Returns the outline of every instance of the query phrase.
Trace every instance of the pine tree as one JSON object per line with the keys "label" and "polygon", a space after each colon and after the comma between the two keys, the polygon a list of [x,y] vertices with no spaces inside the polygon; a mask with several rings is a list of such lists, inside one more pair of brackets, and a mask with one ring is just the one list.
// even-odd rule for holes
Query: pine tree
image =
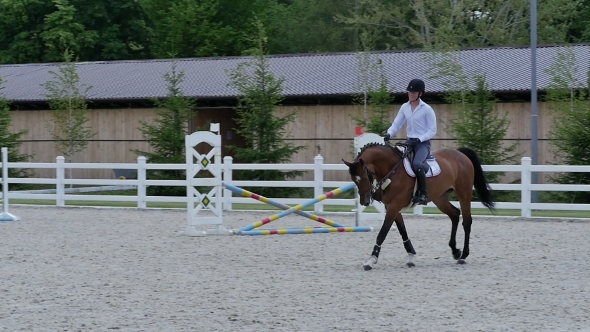
{"label": "pine tree", "polygon": [[[485,74],[475,73],[465,73],[462,67],[451,52],[429,53],[426,58],[430,62],[431,78],[441,79],[447,91],[444,96],[447,102],[455,105],[456,113],[447,123],[443,123],[447,131],[453,134],[459,146],[465,146],[474,150],[479,156],[483,165],[515,164],[520,155],[516,153],[517,143],[506,143],[505,139],[510,123],[507,114],[500,114],[495,105],[497,100],[491,91]],[[509,201],[517,199],[515,193],[511,192],[495,191],[495,200],[500,201]],[[498,183],[504,174],[503,172],[486,172],[486,177],[490,183]]]}
{"label": "pine tree", "polygon": [[[80,83],[80,78],[76,68],[76,64],[72,61],[73,55],[68,49],[64,53],[64,63],[58,66],[58,71],[49,71],[53,79],[42,84],[47,91],[46,97],[48,98],[53,122],[47,125],[52,137],[55,142],[57,151],[66,158],[66,161],[71,162],[73,157],[86,148],[90,139],[95,135],[87,125],[89,119],[86,115],[87,106],[86,99],[86,94],[92,88]],[[72,178],[72,169],[69,170],[70,178]]]}
{"label": "pine tree", "polygon": [[[185,97],[180,86],[184,80],[185,72],[177,70],[177,61],[173,59],[171,71],[163,75],[167,85],[167,97],[163,100],[153,100],[157,110],[157,115],[153,122],[140,121],[140,131],[151,147],[153,152],[134,150],[132,151],[138,155],[146,157],[148,163],[185,163],[185,137],[189,132],[190,125],[193,118],[193,111],[196,106],[196,102]],[[148,179],[167,180],[184,180],[186,175],[183,170],[153,170],[148,173]],[[148,194],[159,196],[186,196],[186,187],[161,186],[148,187]]]}
{"label": "pine tree", "polygon": [[[363,74],[361,77],[370,76],[373,71],[368,67],[375,67],[376,71],[376,79],[371,79],[367,78],[365,84],[366,95],[358,96],[354,99],[357,104],[362,104],[368,112],[365,111],[364,117],[353,117],[357,125],[364,127],[365,132],[379,134],[377,135],[385,136],[387,130],[391,125],[390,119],[391,108],[391,104],[394,98],[389,91],[388,84],[388,79],[384,72],[381,59],[377,59],[376,63],[372,66],[363,66],[361,61],[361,71],[365,70],[368,74]],[[376,87],[373,87],[374,84],[369,84],[370,80],[378,82]]]}
{"label": "pine tree", "polygon": [[[579,70],[576,66],[575,54],[569,49],[559,52],[553,64],[546,71],[551,77],[551,82],[546,98],[554,119],[550,131],[554,153],[557,159],[554,163],[570,165],[590,165],[590,130],[590,82],[581,82],[576,78]],[[590,184],[590,173],[567,172],[569,173],[560,173],[555,176],[550,177],[550,181],[561,184]],[[590,203],[590,192],[553,192],[549,195],[553,201],[572,203]]]}
{"label": "pine tree", "polygon": [[[4,96],[0,93],[0,147],[6,147],[8,150],[8,158],[9,162],[27,162],[32,155],[22,154],[19,151],[22,144],[22,136],[28,133],[28,130],[24,130],[14,133],[10,131],[12,120],[12,116],[11,118],[9,103]],[[8,176],[12,178],[22,178],[30,176],[30,171],[26,169],[21,169],[9,168]],[[3,84],[3,79],[0,77],[0,92],[4,89]],[[9,186],[13,189],[18,189],[19,185],[17,184]],[[1,153],[0,155],[0,161],[3,162]],[[0,183],[0,189],[2,189],[2,185]]]}
{"label": "pine tree", "polygon": [[[258,34],[253,41],[255,47],[248,53],[252,54],[252,60],[241,63],[235,68],[228,72],[230,79],[230,86],[235,88],[241,96],[238,100],[237,118],[236,122],[239,126],[235,131],[243,137],[246,147],[229,146],[235,153],[235,158],[243,162],[261,164],[270,163],[287,163],[293,155],[304,148],[285,141],[287,125],[295,120],[297,115],[294,111],[282,117],[275,115],[275,109],[284,98],[282,94],[284,79],[275,77],[270,69],[270,65],[266,55],[265,45],[267,41],[264,28],[259,20],[255,24]],[[304,174],[300,171],[292,171],[284,172],[276,170],[253,170],[236,172],[236,178],[265,181],[275,180],[279,181]],[[252,188],[258,193],[264,196],[273,197],[295,193],[301,191],[297,188]]]}

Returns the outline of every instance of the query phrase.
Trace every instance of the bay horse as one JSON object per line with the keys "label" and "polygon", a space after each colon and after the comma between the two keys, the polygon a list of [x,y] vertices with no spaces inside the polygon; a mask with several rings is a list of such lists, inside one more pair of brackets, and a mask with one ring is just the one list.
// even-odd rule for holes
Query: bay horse
{"label": "bay horse", "polygon": [[[348,167],[351,178],[358,188],[361,204],[368,207],[374,199],[381,202],[386,206],[386,214],[371,255],[367,262],[363,265],[365,270],[371,270],[377,262],[382,245],[394,221],[409,257],[407,267],[414,267],[413,258],[416,253],[407,234],[401,211],[413,207],[412,197],[416,188],[416,180],[410,167],[406,169],[413,156],[411,147],[400,143],[394,144],[370,143],[364,146],[352,162],[343,161]],[[461,147],[457,149],[444,148],[433,151],[428,161],[430,168],[427,173],[426,183],[428,200],[433,202],[439,210],[447,215],[452,223],[449,245],[454,259],[460,264],[465,264],[469,253],[469,242],[472,222],[471,201],[474,186],[481,203],[493,212],[496,203],[492,200],[491,189],[485,177],[478,155],[471,148]],[[463,217],[463,227],[465,234],[463,251],[456,248],[456,235],[461,213]],[[449,195],[455,191],[460,204],[461,211],[450,202]],[[437,174],[432,173],[433,169],[437,170]]]}

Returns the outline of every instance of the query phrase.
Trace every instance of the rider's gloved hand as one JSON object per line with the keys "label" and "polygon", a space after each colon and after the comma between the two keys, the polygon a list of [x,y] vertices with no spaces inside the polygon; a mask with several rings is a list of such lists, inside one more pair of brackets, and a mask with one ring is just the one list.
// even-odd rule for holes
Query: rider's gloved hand
{"label": "rider's gloved hand", "polygon": [[389,142],[391,137],[392,136],[388,133],[389,134],[386,134],[384,138],[384,142]]}

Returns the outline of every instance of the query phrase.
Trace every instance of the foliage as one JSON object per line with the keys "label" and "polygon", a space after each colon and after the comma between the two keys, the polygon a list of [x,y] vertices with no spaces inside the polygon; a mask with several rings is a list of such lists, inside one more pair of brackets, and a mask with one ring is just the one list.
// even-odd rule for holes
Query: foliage
{"label": "foliage", "polygon": [[69,50],[78,55],[80,61],[132,59],[151,57],[150,46],[152,32],[142,7],[134,0],[98,0],[94,1],[74,0],[54,0],[50,1],[30,0],[14,0],[12,1],[0,1],[0,63],[32,63],[61,61],[63,52]]}
{"label": "foliage", "polygon": [[[475,73],[465,73],[460,65],[453,56],[452,52],[440,52],[427,56],[431,66],[431,79],[441,79],[445,87],[449,92],[445,93],[445,99],[450,103],[456,105],[456,112],[448,123],[443,123],[447,131],[455,136],[458,146],[465,146],[474,150],[480,158],[483,165],[515,164],[520,154],[516,153],[517,143],[505,143],[504,139],[510,124],[507,114],[500,115],[495,105],[497,101],[490,89],[485,74]],[[499,183],[504,172],[486,172],[486,177],[490,183]],[[512,200],[509,193],[494,192],[496,201]]]}
{"label": "foliage", "polygon": [[[520,45],[528,43],[530,19],[529,8],[530,4],[529,0],[503,1],[499,0],[485,1],[461,1],[419,0],[408,3],[400,0],[358,0],[360,6],[351,6],[347,15],[339,17],[340,21],[368,32],[376,29],[384,28],[375,34],[380,37],[375,39],[380,50],[387,47],[399,49],[422,48],[438,50],[444,47],[475,47],[505,45]],[[568,41],[571,25],[580,15],[579,7],[585,0],[575,0],[567,3],[557,0],[546,0],[537,10],[538,22],[544,22],[538,26],[538,39],[540,43],[551,43]]]}
{"label": "foliage", "polygon": [[92,87],[80,83],[80,78],[75,64],[72,60],[72,53],[67,50],[64,53],[65,63],[58,65],[58,71],[50,71],[49,73],[54,79],[41,84],[47,91],[46,98],[48,99],[52,117],[52,123],[48,124],[48,128],[52,138],[55,142],[57,151],[69,161],[71,162],[73,156],[87,148],[88,142],[95,134],[87,126],[88,118],[86,114],[87,105],[86,100],[86,94]]}
{"label": "foliage", "polygon": [[[257,16],[267,30],[268,42],[266,46],[270,54],[325,52],[357,52],[363,50],[416,49],[430,49],[518,45],[529,44],[529,0],[499,1],[466,1],[418,0],[409,2],[400,0],[221,0],[91,0],[12,0],[0,2],[0,63],[32,63],[58,61],[65,49],[72,50],[83,61],[165,58],[171,50],[181,57],[230,56],[240,55],[251,47],[251,37],[258,34],[252,23]],[[546,0],[538,8],[538,40],[539,44],[556,43],[590,42],[590,0]]]}
{"label": "foliage", "polygon": [[385,136],[387,130],[390,126],[389,116],[391,109],[391,105],[393,98],[389,91],[388,83],[388,79],[385,73],[381,59],[377,58],[374,62],[367,56],[368,52],[363,52],[360,57],[359,67],[362,89],[365,93],[354,98],[355,103],[363,105],[364,108],[363,117],[353,117],[357,125],[364,127],[365,132],[379,134],[377,135]]}
{"label": "foliage", "polygon": [[159,18],[156,21],[156,34],[155,38],[158,42],[153,47],[154,55],[161,58],[168,57],[168,53],[171,51],[179,57],[188,57],[203,56],[224,55],[220,47],[228,38],[230,29],[214,19],[219,10],[219,0],[206,0],[197,2],[190,0],[178,0],[173,2],[166,8],[160,9],[157,13],[153,13]]}
{"label": "foliage", "polygon": [[360,51],[356,26],[349,26],[343,22],[338,21],[335,17],[339,15],[345,15],[350,8],[354,7],[356,0],[294,0],[292,1],[271,1],[266,10],[264,23],[268,31],[268,49],[270,54],[333,52]]}
{"label": "foliage", "polygon": [[[177,61],[173,60],[171,70],[163,76],[167,84],[167,97],[163,100],[153,100],[158,109],[156,117],[152,123],[140,121],[140,131],[151,147],[153,152],[134,150],[132,151],[138,155],[147,157],[147,163],[172,163],[181,164],[186,163],[185,154],[185,137],[189,132],[190,125],[193,118],[193,110],[196,105],[195,101],[185,98],[181,88],[185,73],[177,69]],[[153,170],[148,173],[148,179],[167,180],[184,180],[186,176],[184,170]],[[186,187],[160,186],[148,187],[148,194],[159,196],[186,196]]]}
{"label": "foliage", "polygon": [[[575,56],[571,49],[567,49],[558,53],[557,57],[554,62],[547,70],[552,80],[547,96],[550,111],[555,112],[554,121],[550,130],[554,152],[557,157],[556,163],[570,165],[590,165],[590,130],[590,84],[579,81],[579,69],[575,65]],[[562,184],[590,184],[590,172],[580,173],[561,173],[549,178],[551,181]],[[590,203],[590,192],[561,192],[552,194],[553,199],[560,202],[575,203]]]}
{"label": "foliage", "polygon": [[[236,122],[239,127],[235,131],[244,138],[245,147],[229,146],[235,153],[236,159],[248,163],[284,163],[289,161],[292,155],[304,148],[285,141],[287,125],[295,120],[297,113],[291,112],[284,116],[275,115],[275,109],[283,98],[282,93],[284,79],[275,77],[270,68],[269,62],[265,55],[266,34],[262,22],[258,21],[255,23],[258,33],[253,41],[257,47],[251,50],[253,55],[251,60],[240,63],[237,67],[228,72],[230,79],[229,85],[237,90],[240,95]],[[236,172],[236,178],[264,181],[279,181],[301,175],[302,171],[292,171],[284,172],[276,170],[253,170]],[[298,192],[299,188],[255,188],[254,191],[264,196],[271,197],[278,197],[282,194]]]}
{"label": "foliage", "polygon": [[[20,153],[19,151],[22,144],[22,136],[27,134],[29,130],[24,130],[14,133],[10,132],[12,118],[11,117],[9,103],[3,95],[0,95],[0,147],[6,147],[8,150],[8,160],[11,162],[26,162],[33,156]],[[29,170],[25,169],[21,169],[9,168],[8,176],[12,178],[22,178],[30,176]],[[0,76],[0,91],[4,89],[3,84],[3,80]],[[19,187],[19,184],[14,184],[10,187],[14,189]],[[0,155],[0,161],[3,162],[1,153]],[[0,189],[2,188],[2,184],[0,184]]]}

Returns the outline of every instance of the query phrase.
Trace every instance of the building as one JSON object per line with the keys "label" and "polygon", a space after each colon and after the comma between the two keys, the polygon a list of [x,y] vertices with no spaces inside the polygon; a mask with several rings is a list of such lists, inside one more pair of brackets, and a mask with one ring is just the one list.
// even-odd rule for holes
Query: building
{"label": "building", "polygon": [[[308,147],[293,158],[294,163],[311,163],[319,151],[324,157],[326,163],[341,163],[340,158],[351,158],[355,123],[350,116],[364,114],[363,105],[353,105],[351,96],[362,94],[369,80],[363,79],[362,63],[368,59],[372,63],[381,62],[389,82],[389,89],[395,97],[391,115],[392,120],[400,104],[406,101],[405,87],[412,78],[424,78],[427,91],[424,99],[434,107],[440,119],[439,133],[433,143],[433,149],[444,146],[454,147],[453,137],[445,131],[443,122],[453,114],[453,106],[444,103],[442,95],[446,90],[440,79],[430,79],[429,53],[418,51],[382,51],[372,53],[369,58],[354,53],[301,54],[268,56],[270,67],[276,77],[284,78],[284,102],[277,112],[298,111],[297,122],[289,127],[289,139]],[[76,63],[82,84],[92,87],[88,93],[90,123],[97,135],[88,148],[73,160],[79,162],[134,162],[137,157],[130,149],[149,149],[138,129],[140,120],[149,121],[156,115],[151,99],[166,97],[166,84],[163,75],[171,70],[172,60],[161,60],[93,62]],[[519,141],[519,151],[530,157],[530,94],[531,84],[530,49],[526,47],[497,47],[460,50],[454,55],[467,74],[486,74],[490,88],[499,97],[498,109],[507,112],[511,123],[506,139]],[[0,76],[4,81],[4,88],[1,92],[11,103],[14,110],[13,125],[14,130],[29,129],[22,148],[24,153],[34,154],[32,161],[53,162],[58,154],[46,128],[50,117],[48,102],[41,84],[51,79],[50,71],[58,70],[55,64],[0,65]],[[247,57],[177,59],[178,70],[184,71],[185,79],[182,85],[185,96],[196,99],[198,105],[192,128],[197,128],[209,121],[220,123],[225,146],[240,143],[240,137],[235,132],[235,125],[237,91],[229,86],[228,72],[242,62],[249,61]],[[551,77],[546,71],[556,60],[560,53],[569,52],[575,55],[577,70],[574,76],[578,82],[587,83],[590,57],[590,46],[585,45],[541,46],[537,49],[537,84],[541,97],[551,82]],[[552,118],[544,103],[539,102],[539,164],[553,161],[548,134]],[[74,176],[103,177],[109,178],[114,176],[110,171],[81,171]],[[36,170],[35,176],[43,176],[44,170]],[[230,154],[226,147],[224,155]]]}

